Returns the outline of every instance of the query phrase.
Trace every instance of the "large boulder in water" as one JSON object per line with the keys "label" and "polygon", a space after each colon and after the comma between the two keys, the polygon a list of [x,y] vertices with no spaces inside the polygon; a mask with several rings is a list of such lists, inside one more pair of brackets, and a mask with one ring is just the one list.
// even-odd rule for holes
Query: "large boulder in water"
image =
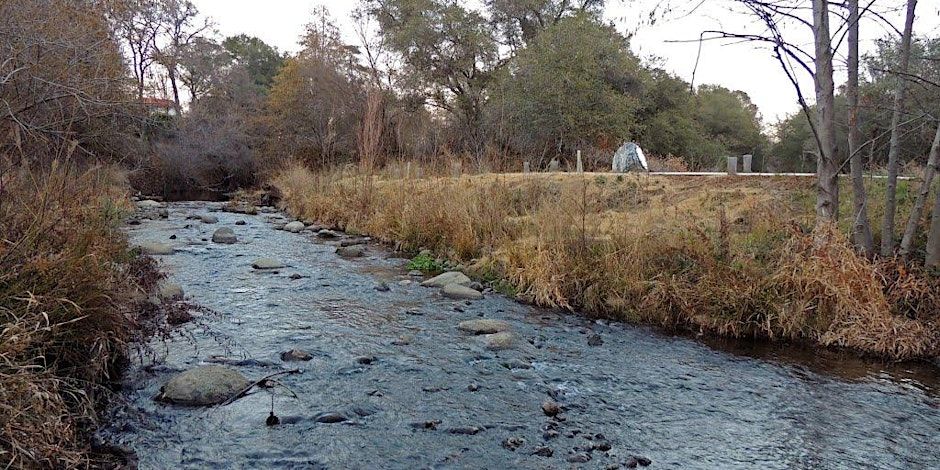
{"label": "large boulder in water", "polygon": [[170,379],[161,389],[158,399],[170,403],[194,406],[207,406],[221,403],[242,391],[250,384],[249,380],[237,371],[225,367],[213,365],[208,365],[195,368],[178,374]]}
{"label": "large boulder in water", "polygon": [[218,223],[218,217],[211,215],[205,214],[207,215],[201,215],[200,214],[199,219],[202,223],[209,224],[213,224]]}
{"label": "large boulder in water", "polygon": [[293,233],[298,233],[304,230],[305,226],[302,222],[298,221],[294,221],[286,224],[283,228],[286,231]]}
{"label": "large boulder in water", "polygon": [[336,252],[339,256],[347,258],[355,258],[362,257],[366,254],[365,245],[354,245],[350,246],[342,246],[337,248]]}
{"label": "large boulder in water", "polygon": [[470,278],[458,271],[453,271],[449,272],[446,272],[427,280],[423,281],[420,285],[427,287],[444,287],[451,284],[456,284],[464,286],[468,286],[472,282]]}
{"label": "large boulder in water", "polygon": [[443,287],[442,291],[441,291],[444,296],[452,299],[463,300],[478,300],[483,299],[483,294],[480,292],[469,287],[456,283],[452,283]]}
{"label": "large boulder in water", "polygon": [[227,227],[223,227],[216,230],[212,236],[212,240],[214,243],[225,244],[232,244],[237,243],[237,238],[235,232],[231,228]]}
{"label": "large boulder in water", "polygon": [[613,156],[612,168],[613,172],[623,173],[635,169],[645,171],[649,170],[646,158],[642,150],[637,143],[629,142],[621,146]]}

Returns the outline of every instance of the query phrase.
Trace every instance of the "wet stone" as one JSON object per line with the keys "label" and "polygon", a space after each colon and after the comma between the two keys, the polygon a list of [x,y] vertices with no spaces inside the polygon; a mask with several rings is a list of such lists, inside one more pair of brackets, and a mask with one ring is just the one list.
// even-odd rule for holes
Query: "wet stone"
{"label": "wet stone", "polygon": [[308,361],[312,360],[313,356],[309,353],[305,351],[298,349],[291,349],[291,350],[283,352],[280,355],[281,360],[286,362],[299,361]]}
{"label": "wet stone", "polygon": [[215,216],[211,215],[201,215],[200,214],[199,219],[202,223],[209,224],[213,224],[218,223],[219,219]]}
{"label": "wet stone", "polygon": [[336,253],[340,256],[346,258],[357,258],[365,256],[366,250],[364,245],[354,245],[350,246],[346,246],[337,248]]}
{"label": "wet stone", "polygon": [[566,460],[570,463],[585,463],[590,462],[591,458],[590,454],[583,452],[578,452],[568,456]]}
{"label": "wet stone", "polygon": [[547,400],[542,403],[541,409],[542,408],[544,415],[552,417],[558,415],[562,411],[561,407],[558,403],[553,400]]}
{"label": "wet stone", "polygon": [[468,435],[476,435],[484,429],[476,426],[459,426],[457,427],[450,428],[446,431],[451,434]]}
{"label": "wet stone", "polygon": [[261,258],[256,260],[252,264],[252,268],[259,270],[267,270],[284,268],[286,266],[281,262],[272,258]]}
{"label": "wet stone", "polygon": [[546,446],[537,446],[532,454],[533,455],[543,457],[553,457],[553,451],[550,447]]}
{"label": "wet stone", "polygon": [[381,292],[386,292],[390,291],[390,288],[386,282],[379,282],[374,288],[375,290]]}
{"label": "wet stone", "polygon": [[502,447],[503,447],[511,451],[515,451],[521,447],[525,445],[525,439],[517,436],[513,436],[506,439],[501,443]]}
{"label": "wet stone", "polygon": [[198,406],[214,405],[229,399],[249,385],[249,381],[240,373],[232,369],[215,365],[208,365],[195,368],[178,374],[172,378],[161,388],[161,392],[158,398],[162,401],[176,404]]}
{"label": "wet stone", "polygon": [[428,421],[417,422],[411,423],[411,427],[417,429],[432,430],[436,430],[437,428],[442,422],[441,420],[426,420]]}
{"label": "wet stone", "polygon": [[488,319],[475,319],[462,322],[458,324],[458,329],[462,331],[476,335],[493,334],[508,331],[511,329],[511,325],[507,321]]}
{"label": "wet stone", "polygon": [[337,412],[326,412],[318,414],[314,417],[314,421],[319,423],[332,424],[339,423],[347,421],[347,417]]}
{"label": "wet stone", "polygon": [[362,365],[369,365],[373,364],[376,360],[377,359],[373,356],[369,356],[365,355],[363,356],[359,356],[355,358],[355,362]]}
{"label": "wet stone", "polygon": [[283,230],[292,233],[298,233],[304,229],[305,225],[301,222],[297,221],[293,221],[284,225]]}
{"label": "wet stone", "polygon": [[483,295],[481,292],[459,284],[453,283],[443,287],[441,292],[445,297],[460,300],[478,300],[483,299]]}
{"label": "wet stone", "polygon": [[243,220],[238,220],[240,221],[236,221],[234,224],[238,226],[242,226],[247,225],[247,222]]}
{"label": "wet stone", "polygon": [[604,342],[602,338],[599,334],[593,334],[588,338],[587,343],[588,345],[594,347],[603,345]]}
{"label": "wet stone", "polygon": [[237,238],[235,232],[231,228],[227,227],[223,227],[218,229],[213,233],[212,240],[214,243],[223,244],[232,244],[237,243]]}

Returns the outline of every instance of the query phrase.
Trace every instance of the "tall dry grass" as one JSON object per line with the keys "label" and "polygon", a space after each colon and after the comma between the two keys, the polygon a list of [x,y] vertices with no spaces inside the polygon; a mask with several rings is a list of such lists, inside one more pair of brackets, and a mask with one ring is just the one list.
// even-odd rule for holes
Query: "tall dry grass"
{"label": "tall dry grass", "polygon": [[381,238],[411,252],[424,247],[463,265],[481,279],[507,282],[519,298],[539,305],[564,307],[588,314],[723,336],[808,341],[895,359],[935,356],[940,352],[940,281],[893,262],[873,262],[857,255],[839,230],[813,235],[812,210],[803,203],[813,192],[812,181],[730,178],[659,178],[642,175],[568,174],[517,174],[450,177],[395,165],[379,173],[364,174],[351,167],[314,173],[299,166],[282,171],[272,182],[282,193],[284,206],[295,215]]}
{"label": "tall dry grass", "polygon": [[71,468],[90,465],[88,431],[95,425],[96,408],[111,376],[125,358],[124,347],[134,330],[134,313],[130,299],[138,279],[153,272],[153,265],[130,257],[124,236],[117,227],[129,208],[120,172],[103,167],[80,171],[71,165],[54,163],[50,169],[13,168],[0,175],[0,466],[16,468]]}

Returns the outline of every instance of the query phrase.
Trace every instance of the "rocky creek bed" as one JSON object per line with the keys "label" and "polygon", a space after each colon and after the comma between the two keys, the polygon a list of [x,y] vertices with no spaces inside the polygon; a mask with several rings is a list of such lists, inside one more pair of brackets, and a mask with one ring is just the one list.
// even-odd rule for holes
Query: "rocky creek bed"
{"label": "rocky creek bed", "polygon": [[[158,256],[171,281],[180,284],[188,300],[218,312],[218,317],[195,313],[196,321],[182,325],[173,339],[158,342],[130,368],[101,439],[135,450],[141,468],[624,468],[647,465],[651,468],[940,468],[940,381],[934,366],[869,364],[852,358],[713,344],[663,334],[649,328],[603,322],[525,305],[491,292],[473,301],[453,297],[478,297],[465,289],[425,288],[405,267],[406,261],[373,244],[349,250],[349,237],[291,226],[277,231],[292,220],[274,212],[252,215],[222,212],[220,203],[178,203],[156,208],[160,215],[127,228],[132,240]],[[255,387],[243,397],[221,406],[195,407],[153,400],[172,378],[171,392],[190,386],[178,374],[211,364],[238,372],[220,397],[263,377],[278,373],[272,388]],[[267,426],[272,406],[280,424]],[[233,375],[214,368],[211,377]]]}

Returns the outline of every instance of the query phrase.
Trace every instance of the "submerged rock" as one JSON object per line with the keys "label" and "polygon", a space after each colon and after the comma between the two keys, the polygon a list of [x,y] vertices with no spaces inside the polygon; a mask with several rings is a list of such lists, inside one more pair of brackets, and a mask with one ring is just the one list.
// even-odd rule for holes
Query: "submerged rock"
{"label": "submerged rock", "polygon": [[194,406],[205,406],[219,404],[245,389],[251,383],[243,375],[236,371],[225,367],[213,365],[199,367],[180,373],[169,380],[161,389],[158,399],[169,403]]}
{"label": "submerged rock", "polygon": [[262,258],[255,260],[252,264],[253,269],[263,270],[278,269],[286,267],[283,263],[275,259],[271,258]]}
{"label": "submerged rock", "polygon": [[511,329],[511,325],[507,321],[488,319],[475,319],[462,322],[457,326],[459,330],[476,335],[482,335],[498,333],[508,331]]}
{"label": "submerged rock", "polygon": [[302,222],[294,221],[284,225],[283,230],[293,233],[298,233],[304,230],[305,226]]}
{"label": "submerged rock", "polygon": [[232,244],[237,243],[237,238],[235,232],[231,228],[227,227],[223,227],[216,230],[212,236],[212,240],[214,243],[225,244]]}
{"label": "submerged rock", "polygon": [[588,338],[587,343],[588,345],[594,347],[603,345],[604,342],[602,338],[599,334],[593,334]]}
{"label": "submerged rock", "polygon": [[442,293],[445,297],[462,300],[478,300],[483,299],[483,295],[481,292],[459,284],[453,283],[454,284],[449,284],[443,287]]}
{"label": "submerged rock", "polygon": [[446,272],[427,280],[423,281],[420,285],[427,287],[438,287],[442,288],[452,284],[467,286],[473,281],[461,272],[457,271],[452,271],[450,272]]}
{"label": "submerged rock", "polygon": [[314,421],[321,423],[331,424],[336,423],[347,421],[347,418],[341,414],[337,412],[326,412],[318,414],[314,417]]}
{"label": "submerged rock", "polygon": [[545,415],[552,417],[560,414],[562,410],[559,404],[553,400],[550,399],[543,402],[541,407]]}
{"label": "submerged rock", "polygon": [[218,223],[218,219],[216,216],[210,215],[201,215],[200,214],[199,219],[202,223],[209,224],[213,224]]}
{"label": "submerged rock", "polygon": [[352,246],[345,246],[337,248],[336,253],[340,256],[347,258],[354,258],[363,257],[365,254],[365,245],[354,245]]}
{"label": "submerged rock", "polygon": [[308,361],[312,360],[313,356],[309,353],[305,351],[298,349],[293,349],[281,353],[280,357],[282,361],[288,362],[295,361]]}
{"label": "submerged rock", "polygon": [[160,255],[168,255],[173,254],[175,250],[171,245],[165,243],[150,241],[142,242],[138,247],[143,254],[155,256]]}

